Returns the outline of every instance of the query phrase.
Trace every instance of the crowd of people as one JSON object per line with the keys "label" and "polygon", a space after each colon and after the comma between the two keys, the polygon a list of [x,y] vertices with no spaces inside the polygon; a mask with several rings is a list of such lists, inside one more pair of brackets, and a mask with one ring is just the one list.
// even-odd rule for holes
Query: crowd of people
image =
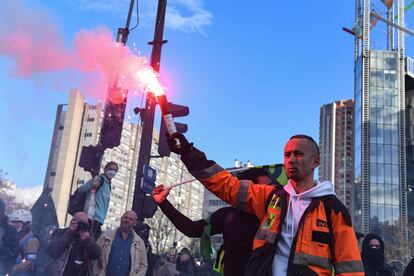
{"label": "crowd of people", "polygon": [[[394,269],[386,263],[384,242],[378,234],[368,234],[364,237],[360,251],[350,215],[345,207],[335,194],[332,183],[314,180],[314,171],[319,165],[319,147],[311,137],[304,135],[295,135],[288,140],[284,149],[284,165],[288,179],[288,183],[276,183],[264,169],[250,169],[236,177],[208,158],[180,133],[167,138],[171,151],[179,155],[189,171],[210,191],[231,205],[217,210],[210,217],[194,221],[179,212],[167,199],[171,188],[161,185],[155,188],[152,196],[162,211],[180,232],[191,238],[200,238],[200,260],[196,261],[188,248],[181,248],[178,254],[174,246],[167,252],[159,256],[153,253],[149,242],[150,228],[138,218],[134,211],[128,210],[122,215],[118,229],[102,231],[109,205],[111,190],[111,181],[118,171],[118,165],[113,161],[105,165],[104,172],[79,187],[71,197],[70,206],[72,217],[68,227],[60,229],[48,229],[40,235],[31,228],[33,217],[30,210],[21,209],[7,215],[5,203],[0,198],[0,276],[7,275],[29,276],[38,275],[91,276],[171,276],[175,275],[200,276],[224,275],[228,276],[253,275],[397,275]],[[209,238],[214,234],[223,234],[223,244],[214,256]],[[414,275],[414,260],[410,261],[403,275]]]}
{"label": "crowd of people", "polygon": [[[97,240],[93,233],[93,222],[85,212],[77,212],[73,216],[68,227],[51,231],[47,244],[47,253],[51,258],[45,270],[39,271],[37,262],[39,255],[39,241],[30,228],[32,217],[30,210],[17,210],[8,217],[5,213],[5,206],[4,201],[0,199],[0,275],[26,276],[47,275],[84,276],[88,275],[105,276],[144,276],[195,275],[199,269],[188,248],[184,248],[176,255],[174,250],[159,257],[151,252],[148,240],[144,241],[145,235],[141,237],[137,232],[143,233],[137,227],[138,221],[136,213],[130,209],[123,214],[119,228],[105,231]],[[144,223],[144,228],[149,227]]]}

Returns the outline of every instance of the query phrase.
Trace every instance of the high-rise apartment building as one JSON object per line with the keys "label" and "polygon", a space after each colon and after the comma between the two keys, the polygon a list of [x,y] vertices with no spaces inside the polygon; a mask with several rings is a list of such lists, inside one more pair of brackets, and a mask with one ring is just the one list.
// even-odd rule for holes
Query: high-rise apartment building
{"label": "high-rise apartment building", "polygon": [[[380,6],[373,6],[370,0],[356,0],[355,53],[355,150],[354,223],[357,230],[366,233],[373,232],[381,235],[386,243],[386,252],[389,257],[394,257],[406,261],[409,255],[408,248],[408,229],[407,180],[406,94],[405,80],[406,76],[406,66],[404,36],[404,0],[388,1],[387,5]],[[374,31],[372,18],[379,18],[382,11],[373,9],[384,9],[388,18],[381,18],[381,22],[387,22],[386,49],[374,49],[375,45],[371,43],[371,31]],[[397,32],[397,40],[393,34]]]}
{"label": "high-rise apartment building", "polygon": [[44,186],[50,189],[55,205],[59,224],[62,226],[67,224],[67,206],[69,197],[72,192],[74,187],[85,182],[90,176],[90,174],[78,169],[78,163],[82,146],[86,145],[96,144],[99,138],[98,134],[100,126],[99,120],[102,112],[102,105],[91,106],[84,103],[84,99],[79,90],[71,90],[68,104],[62,104],[58,105],[47,169],[45,179]]}
{"label": "high-rise apartment building", "polygon": [[[78,166],[81,151],[83,146],[94,145],[98,142],[103,113],[102,104],[92,105],[85,103],[82,94],[77,90],[72,90],[70,95],[68,104],[58,106],[48,166],[44,185],[50,189],[56,206],[58,221],[61,226],[68,224],[69,218],[66,211],[69,197],[72,192],[91,178],[90,174]],[[115,228],[119,226],[121,216],[127,209],[131,209],[135,182],[135,175],[140,143],[141,126],[130,123],[124,123],[120,145],[115,148],[106,150],[104,154],[101,169],[110,161],[118,162],[119,170],[111,185],[111,196],[108,214],[103,228]],[[169,200],[185,215],[193,219],[200,219],[201,217],[204,188],[198,181],[180,186],[171,190]],[[172,153],[171,157],[157,158],[152,158],[149,165],[157,170],[157,183],[168,184],[179,182],[183,180],[190,179],[190,175],[178,156]],[[153,156],[157,155],[158,137],[158,132],[154,128],[151,152]]]}
{"label": "high-rise apartment building", "polygon": [[354,111],[354,104],[353,100],[340,100],[330,104],[323,105],[320,110],[320,139],[319,143],[320,149],[320,154],[319,179],[322,181],[328,180],[333,182],[337,196],[344,203],[348,210],[352,210],[353,165],[354,133],[353,117]]}

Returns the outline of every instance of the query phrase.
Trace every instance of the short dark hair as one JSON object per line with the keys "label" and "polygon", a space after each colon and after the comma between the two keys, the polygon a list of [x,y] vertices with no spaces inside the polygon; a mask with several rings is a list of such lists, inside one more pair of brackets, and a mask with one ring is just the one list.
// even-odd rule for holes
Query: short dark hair
{"label": "short dark hair", "polygon": [[185,247],[184,248],[183,247],[179,253],[179,255],[186,254],[190,256],[191,256],[191,253],[189,249]]}
{"label": "short dark hair", "polygon": [[118,172],[119,169],[118,164],[116,162],[112,161],[109,162],[105,165],[104,170],[107,170],[111,165],[115,165],[117,169]]}
{"label": "short dark hair", "polygon": [[310,142],[314,147],[316,151],[318,157],[320,154],[320,152],[319,147],[315,140],[310,136],[302,134],[298,134],[296,135],[292,135],[294,136],[290,137],[289,141],[293,139],[305,139]]}

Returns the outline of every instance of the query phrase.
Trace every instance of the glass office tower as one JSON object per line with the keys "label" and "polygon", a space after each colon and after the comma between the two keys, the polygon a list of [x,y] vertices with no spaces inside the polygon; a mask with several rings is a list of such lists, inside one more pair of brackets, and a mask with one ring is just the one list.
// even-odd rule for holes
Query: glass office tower
{"label": "glass office tower", "polygon": [[[360,29],[361,33],[355,36],[355,133],[354,216],[354,222],[356,230],[365,233],[376,233],[381,235],[386,243],[388,258],[399,258],[403,259],[408,257],[407,202],[406,167],[405,78],[404,32],[398,29],[397,46],[394,45],[394,28],[388,28],[387,41],[387,49],[379,50],[371,48],[370,41],[372,11],[370,0],[356,0],[356,30]],[[394,23],[395,16],[393,16],[394,5],[388,7],[388,19],[391,23],[404,26],[404,0],[395,1],[398,13],[398,22]]]}

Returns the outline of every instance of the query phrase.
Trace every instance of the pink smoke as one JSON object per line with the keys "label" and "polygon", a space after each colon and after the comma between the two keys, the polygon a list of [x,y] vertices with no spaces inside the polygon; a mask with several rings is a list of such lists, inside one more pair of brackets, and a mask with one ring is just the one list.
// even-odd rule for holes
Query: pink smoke
{"label": "pink smoke", "polygon": [[134,56],[129,48],[116,43],[108,29],[102,28],[91,30],[81,30],[75,35],[72,45],[66,46],[63,36],[49,14],[40,7],[29,7],[24,5],[22,1],[7,1],[0,12],[0,56],[4,56],[10,59],[14,66],[12,74],[16,77],[30,79],[40,74],[50,74],[62,72],[71,75],[81,76],[80,81],[77,76],[78,83],[72,83],[72,86],[77,86],[84,92],[98,100],[105,99],[108,85],[112,82],[115,77],[119,77],[122,88],[135,91],[145,89],[145,85],[137,79],[136,72],[143,69],[147,70],[149,66],[146,58]]}

